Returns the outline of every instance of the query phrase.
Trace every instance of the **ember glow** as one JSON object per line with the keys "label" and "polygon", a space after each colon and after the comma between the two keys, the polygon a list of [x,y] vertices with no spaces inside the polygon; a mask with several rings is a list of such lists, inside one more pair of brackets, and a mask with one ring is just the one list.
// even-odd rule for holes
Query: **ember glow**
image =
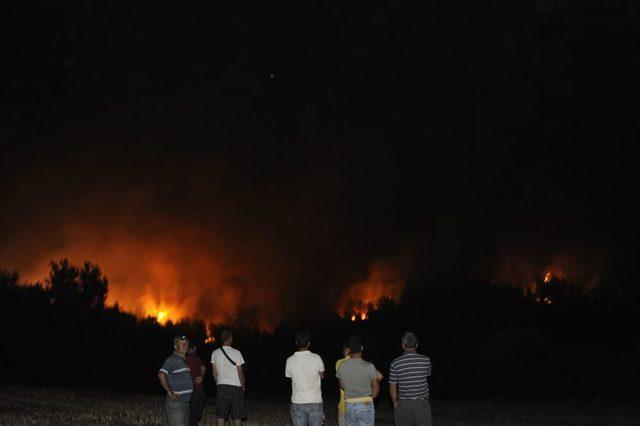
{"label": "ember glow", "polygon": [[207,336],[204,343],[207,344],[211,344],[215,343],[215,339],[213,327],[212,328],[211,324],[207,324],[206,330]]}
{"label": "ember glow", "polygon": [[347,292],[342,295],[339,302],[337,310],[341,317],[348,318],[354,322],[359,320],[362,321],[369,319],[371,312],[379,308],[379,303],[386,298],[398,302],[405,286],[407,274],[407,263],[406,259],[401,258],[397,259],[383,259],[373,262],[369,268],[367,279],[358,282],[349,288]]}

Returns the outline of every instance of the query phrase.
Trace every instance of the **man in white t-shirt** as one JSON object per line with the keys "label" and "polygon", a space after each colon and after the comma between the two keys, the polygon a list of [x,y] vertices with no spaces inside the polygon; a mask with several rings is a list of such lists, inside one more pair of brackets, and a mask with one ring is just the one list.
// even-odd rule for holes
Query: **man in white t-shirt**
{"label": "man in white t-shirt", "polygon": [[320,356],[309,351],[310,341],[310,333],[306,330],[301,330],[296,335],[295,342],[298,349],[294,354],[287,359],[285,369],[285,376],[291,378],[292,388],[291,405],[290,409],[293,426],[319,426],[323,424],[324,418],[323,403],[321,391],[321,381],[324,377],[324,365]]}
{"label": "man in white t-shirt", "polygon": [[233,336],[231,330],[223,330],[221,336],[222,346],[218,349],[214,350],[211,357],[212,369],[212,374],[217,386],[217,404],[216,413],[218,426],[224,426],[226,418],[230,411],[235,426],[240,426],[243,418],[246,418],[246,407],[244,395],[245,389],[245,380],[242,366],[245,362],[242,356],[241,352],[231,347],[233,343]]}

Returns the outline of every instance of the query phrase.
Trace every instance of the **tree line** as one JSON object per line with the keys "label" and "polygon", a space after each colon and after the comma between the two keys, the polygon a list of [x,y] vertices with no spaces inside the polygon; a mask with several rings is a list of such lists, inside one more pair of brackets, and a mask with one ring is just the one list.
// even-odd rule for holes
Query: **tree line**
{"label": "tree line", "polygon": [[[322,389],[329,398],[337,392],[337,382],[332,378],[334,361],[340,357],[341,346],[347,335],[358,334],[365,340],[364,356],[385,373],[390,361],[400,353],[400,334],[406,330],[413,330],[420,338],[419,351],[430,356],[433,364],[432,397],[467,397],[491,395],[522,397],[598,396],[621,397],[636,393],[640,370],[640,324],[636,312],[640,305],[640,293],[632,286],[600,286],[590,291],[575,291],[575,285],[556,278],[544,288],[544,294],[552,303],[541,303],[538,295],[527,294],[517,287],[455,278],[437,280],[412,277],[399,303],[385,298],[364,322],[343,318],[329,308],[320,316],[284,320],[269,333],[258,329],[251,320],[240,315],[228,324],[210,324],[217,332],[228,326],[234,329],[236,345],[246,356],[249,397],[262,398],[288,394],[290,385],[283,372],[284,362],[294,349],[293,335],[302,326],[312,333],[312,350],[322,355],[328,374]],[[107,306],[108,281],[98,265],[88,262],[77,266],[65,259],[52,263],[46,283],[24,283],[17,272],[0,271],[0,327],[4,341],[0,351],[0,379],[2,383],[160,393],[156,378],[157,369],[171,350],[172,337],[185,332],[199,344],[199,353],[206,364],[216,344],[205,344],[207,324],[201,321],[185,321],[161,325],[153,318],[138,318],[116,306]],[[208,374],[205,386],[210,396],[215,391]]]}

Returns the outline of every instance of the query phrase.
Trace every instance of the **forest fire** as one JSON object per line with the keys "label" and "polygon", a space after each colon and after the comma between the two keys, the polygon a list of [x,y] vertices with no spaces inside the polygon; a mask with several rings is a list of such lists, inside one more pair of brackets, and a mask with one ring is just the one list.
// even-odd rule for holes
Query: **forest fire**
{"label": "forest fire", "polygon": [[343,294],[339,301],[337,310],[341,317],[350,319],[352,322],[368,320],[372,312],[378,309],[382,299],[388,299],[398,302],[405,285],[407,273],[407,261],[404,259],[382,259],[372,263],[369,269],[367,278],[358,282],[349,288],[347,292]]}
{"label": "forest fire", "polygon": [[540,278],[534,278],[531,283],[527,286],[526,291],[536,302],[549,305],[553,303],[552,293],[554,292],[553,287],[557,287],[557,283],[561,283],[566,281],[565,277],[559,273],[555,273],[549,270]]}
{"label": "forest fire", "polygon": [[[87,259],[98,264],[108,280],[107,306],[117,306],[141,319],[153,318],[160,324],[174,323],[188,319],[216,323],[234,321],[242,309],[255,311],[256,326],[265,330],[273,327],[279,319],[280,312],[275,306],[278,267],[273,255],[262,255],[260,247],[249,250],[228,245],[223,249],[219,238],[211,232],[170,223],[161,223],[153,226],[162,228],[162,232],[71,226],[65,229],[67,238],[54,250],[44,250],[31,258],[9,259],[23,274],[27,282],[46,282],[50,269],[50,262],[66,258],[73,264],[80,265]],[[262,260],[269,258],[268,268]]]}

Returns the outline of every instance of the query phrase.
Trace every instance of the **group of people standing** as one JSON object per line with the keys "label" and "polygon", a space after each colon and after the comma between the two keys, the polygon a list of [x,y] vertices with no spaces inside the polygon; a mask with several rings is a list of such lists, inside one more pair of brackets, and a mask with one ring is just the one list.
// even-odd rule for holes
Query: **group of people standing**
{"label": "group of people standing", "polygon": [[[198,356],[195,344],[190,345],[187,336],[181,335],[174,338],[174,351],[165,361],[158,373],[160,383],[166,392],[165,411],[167,423],[171,426],[196,426],[201,421],[204,402],[204,396],[202,384],[206,373],[206,367]],[[244,396],[245,386],[245,381],[243,369],[244,360],[241,352],[232,347],[233,341],[233,333],[229,330],[224,330],[221,334],[222,346],[212,352],[211,359],[211,372],[217,387],[217,404],[216,408],[217,424],[223,426],[227,417],[230,413],[235,426],[240,426],[242,419],[246,417],[246,405]]]}
{"label": "group of people standing", "polygon": [[[429,357],[417,353],[418,339],[413,332],[405,332],[401,339],[403,354],[392,361],[389,371],[389,391],[394,409],[394,419],[396,426],[432,426],[429,396],[428,378],[431,374],[431,363]],[[375,422],[375,410],[374,399],[378,396],[383,375],[372,363],[363,359],[364,346],[361,338],[353,335],[345,343],[343,350],[344,357],[336,362],[336,376],[339,380],[340,392],[340,401],[338,407],[338,422],[340,426],[372,426]],[[291,418],[293,426],[321,426],[324,421],[324,414],[321,390],[321,382],[325,373],[324,365],[320,356],[310,351],[310,335],[305,329],[297,333],[295,341],[298,350],[286,360],[285,376],[291,378],[292,383]]]}
{"label": "group of people standing", "polygon": [[[392,361],[389,370],[389,392],[394,409],[394,421],[397,426],[411,425],[432,426],[428,379],[431,374],[431,363],[428,357],[417,352],[418,340],[413,332],[405,332],[401,338],[403,354]],[[197,425],[201,418],[204,399],[202,384],[206,368],[197,355],[195,345],[189,346],[188,338],[183,335],[174,338],[174,351],[165,361],[158,374],[161,385],[167,393],[165,408],[168,425]],[[336,362],[336,374],[340,388],[340,401],[338,407],[338,422],[340,426],[374,426],[375,418],[374,399],[378,396],[383,375],[372,363],[363,359],[363,342],[359,336],[351,336],[343,346],[343,358]],[[320,356],[310,351],[311,337],[309,331],[301,330],[295,336],[297,351],[286,360],[285,377],[290,378],[292,387],[290,413],[293,426],[321,426],[325,420],[321,383],[325,376],[324,362]],[[221,334],[222,345],[211,354],[211,372],[217,387],[216,412],[218,426],[223,426],[230,413],[234,426],[240,426],[242,419],[246,417],[245,382],[243,368],[244,360],[240,351],[232,347],[233,337],[231,330],[224,330]]]}

